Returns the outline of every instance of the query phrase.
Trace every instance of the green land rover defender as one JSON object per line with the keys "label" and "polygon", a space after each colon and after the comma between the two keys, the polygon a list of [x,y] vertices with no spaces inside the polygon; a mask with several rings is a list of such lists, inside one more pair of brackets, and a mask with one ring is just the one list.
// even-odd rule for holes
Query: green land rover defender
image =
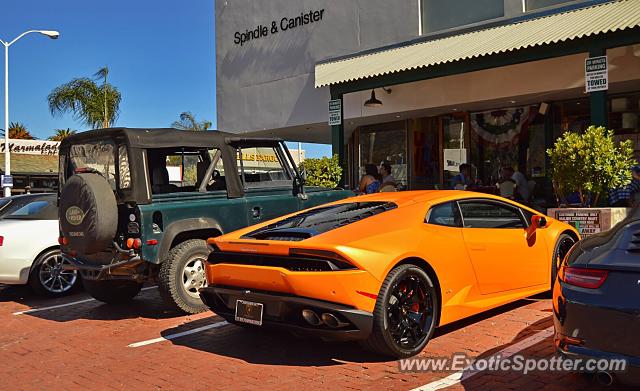
{"label": "green land rover defender", "polygon": [[283,141],[278,139],[248,138],[216,131],[184,131],[172,129],[142,129],[113,128],[88,131],[68,137],[60,145],[60,184],[59,199],[60,239],[63,255],[73,268],[80,271],[85,288],[94,298],[107,303],[121,303],[136,297],[145,282],[157,283],[164,301],[187,314],[206,310],[197,290],[206,285],[204,264],[211,249],[206,243],[206,239],[286,214],[354,195],[351,191],[304,187],[304,181]]}

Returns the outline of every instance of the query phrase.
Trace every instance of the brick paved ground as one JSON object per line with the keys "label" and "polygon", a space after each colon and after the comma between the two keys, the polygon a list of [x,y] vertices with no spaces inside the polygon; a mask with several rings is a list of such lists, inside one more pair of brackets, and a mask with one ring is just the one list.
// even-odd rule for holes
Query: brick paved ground
{"label": "brick paved ground", "polygon": [[[59,390],[88,389],[94,390],[201,389],[381,389],[408,390],[446,377],[449,373],[400,373],[397,362],[365,353],[353,344],[327,343],[306,339],[297,339],[283,333],[250,330],[229,325],[150,345],[132,348],[129,344],[169,335],[223,321],[214,315],[182,316],[165,309],[155,288],[145,291],[133,302],[125,306],[113,307],[93,301],[62,308],[14,316],[13,312],[87,299],[84,293],[57,300],[38,299],[26,288],[0,287],[0,390],[25,389]],[[420,357],[445,356],[464,351],[471,357],[487,356],[551,326],[549,299],[535,298],[516,303],[464,322],[440,329]],[[600,388],[596,383],[578,375],[544,373],[531,375],[480,373],[450,389],[523,390],[579,390]],[[554,352],[549,338],[523,351],[528,357],[550,357]],[[618,386],[608,390],[624,389]]]}

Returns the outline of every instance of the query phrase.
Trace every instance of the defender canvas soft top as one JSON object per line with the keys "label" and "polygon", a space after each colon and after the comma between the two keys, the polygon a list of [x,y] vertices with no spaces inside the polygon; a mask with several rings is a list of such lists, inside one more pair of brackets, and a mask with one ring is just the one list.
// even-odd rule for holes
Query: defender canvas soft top
{"label": "defender canvas soft top", "polygon": [[148,129],[138,128],[109,128],[92,130],[73,135],[63,140],[60,146],[61,151],[67,149],[70,145],[103,138],[123,139],[128,146],[134,148],[168,148],[177,146],[190,147],[218,147],[222,145],[228,144],[226,138],[235,138],[235,135],[229,133],[217,131],[187,131],[170,128],[152,128]]}
{"label": "defender canvas soft top", "polygon": [[[139,204],[147,204],[152,202],[152,191],[147,182],[149,177],[145,151],[149,149],[190,148],[215,148],[222,152],[221,158],[227,172],[238,172],[235,148],[252,147],[275,147],[284,141],[276,138],[258,138],[244,137],[229,133],[217,131],[189,131],[170,128],[129,128],[119,127],[91,130],[73,135],[63,140],[60,146],[60,162],[61,172],[70,175],[66,170],[66,159],[72,146],[93,143],[100,140],[111,140],[117,144],[126,145],[128,150],[128,162],[130,169],[132,186],[124,189],[118,189],[116,196],[119,202],[134,201]],[[239,175],[228,175],[226,178],[227,198],[237,198],[244,196],[244,188]],[[62,177],[61,186],[65,183],[66,177]],[[285,145],[284,152],[289,155]]]}

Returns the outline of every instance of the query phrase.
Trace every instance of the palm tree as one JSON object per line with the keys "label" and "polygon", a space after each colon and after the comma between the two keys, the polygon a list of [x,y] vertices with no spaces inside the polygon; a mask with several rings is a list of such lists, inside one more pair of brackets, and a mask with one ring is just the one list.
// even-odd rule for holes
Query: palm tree
{"label": "palm tree", "polygon": [[172,123],[172,127],[178,129],[182,130],[203,131],[209,130],[212,125],[212,121],[204,120],[199,122],[191,112],[182,112],[180,115],[180,120]]}
{"label": "palm tree", "polygon": [[70,136],[77,133],[78,132],[69,128],[68,128],[66,129],[55,129],[55,134],[52,136],[48,138],[48,140],[53,141],[61,141]]}
{"label": "palm tree", "polygon": [[[9,139],[16,139],[33,140],[34,138],[30,133],[24,124],[17,122],[11,122],[9,126]],[[2,137],[4,137],[4,131],[1,132]]]}
{"label": "palm tree", "polygon": [[[49,108],[53,116],[61,115],[70,111],[73,115],[74,119],[79,121],[91,128],[101,127],[106,128],[115,123],[119,113],[119,105],[121,101],[121,95],[117,88],[107,82],[107,77],[109,72],[108,67],[103,67],[94,74],[94,78],[76,78],[67,83],[57,87],[49,94],[48,99]],[[98,85],[96,81],[102,82]]]}

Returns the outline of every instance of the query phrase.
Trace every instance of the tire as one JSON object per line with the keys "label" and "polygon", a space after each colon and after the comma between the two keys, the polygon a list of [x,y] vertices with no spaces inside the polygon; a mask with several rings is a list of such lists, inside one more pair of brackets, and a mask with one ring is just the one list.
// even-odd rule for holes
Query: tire
{"label": "tire", "polygon": [[59,217],[61,233],[68,239],[70,248],[84,254],[93,254],[103,250],[111,245],[116,234],[118,223],[118,213],[117,204],[114,193],[108,181],[98,173],[82,173],[71,176],[66,182],[61,191],[59,206]]}
{"label": "tire", "polygon": [[170,250],[160,267],[158,278],[158,286],[161,295],[166,304],[180,311],[191,314],[203,312],[208,309],[199,296],[198,289],[206,286],[206,278],[204,269],[210,250],[205,241],[200,239],[192,239],[181,243]]}
{"label": "tire", "polygon": [[551,293],[553,291],[559,268],[561,264],[568,252],[571,248],[577,241],[570,235],[563,233],[558,238],[555,245],[554,250],[552,257],[551,274],[551,285],[550,283]]}
{"label": "tire", "polygon": [[[414,265],[407,264],[396,267],[389,273],[383,283],[376,302],[373,315],[373,327],[372,332],[368,339],[361,343],[367,349],[380,354],[397,358],[401,358],[413,356],[421,352],[429,341],[438,323],[440,306],[434,283],[424,270]],[[409,341],[405,344],[398,340],[392,331],[394,324],[398,326],[395,331],[410,329],[397,324],[398,316],[393,314],[403,306],[394,307],[392,300],[396,302],[404,284],[407,291],[407,280],[417,281],[417,285],[424,294],[424,299],[415,301],[412,306],[417,304],[423,308],[421,318],[421,332],[413,342]]]}
{"label": "tire", "polygon": [[130,301],[139,293],[142,287],[142,283],[128,280],[89,280],[83,279],[83,285],[86,291],[95,299],[108,304],[122,304]]}
{"label": "tire", "polygon": [[66,295],[76,290],[80,283],[80,274],[76,271],[68,271],[62,270],[62,265],[66,263],[63,259],[59,249],[53,249],[45,252],[38,256],[32,265],[29,277],[29,285],[37,294],[50,297],[58,297]]}

